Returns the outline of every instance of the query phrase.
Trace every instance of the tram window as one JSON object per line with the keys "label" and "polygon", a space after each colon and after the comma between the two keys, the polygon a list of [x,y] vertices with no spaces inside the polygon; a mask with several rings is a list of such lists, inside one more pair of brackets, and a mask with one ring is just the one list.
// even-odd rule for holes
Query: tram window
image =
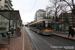
{"label": "tram window", "polygon": [[39,24],[37,24],[37,29],[39,29]]}
{"label": "tram window", "polygon": [[45,27],[48,27],[48,23],[47,24],[46,22]]}
{"label": "tram window", "polygon": [[45,29],[52,29],[51,23],[45,23]]}

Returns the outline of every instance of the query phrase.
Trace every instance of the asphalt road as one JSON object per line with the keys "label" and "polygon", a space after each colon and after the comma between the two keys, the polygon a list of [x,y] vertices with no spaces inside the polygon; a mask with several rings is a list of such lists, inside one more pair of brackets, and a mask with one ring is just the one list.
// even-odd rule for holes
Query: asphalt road
{"label": "asphalt road", "polygon": [[49,36],[39,35],[41,34],[36,33],[33,31],[32,31],[27,27],[25,27],[26,30],[30,38],[36,49],[37,50],[75,50],[75,41],[70,40],[66,39],[56,36],[53,35]]}

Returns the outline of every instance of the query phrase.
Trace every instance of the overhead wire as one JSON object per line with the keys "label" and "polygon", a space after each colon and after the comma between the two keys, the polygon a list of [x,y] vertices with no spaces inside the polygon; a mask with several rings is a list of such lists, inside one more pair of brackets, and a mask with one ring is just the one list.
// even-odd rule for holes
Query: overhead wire
{"label": "overhead wire", "polygon": [[36,0],[30,12],[31,13],[37,1],[38,0]]}

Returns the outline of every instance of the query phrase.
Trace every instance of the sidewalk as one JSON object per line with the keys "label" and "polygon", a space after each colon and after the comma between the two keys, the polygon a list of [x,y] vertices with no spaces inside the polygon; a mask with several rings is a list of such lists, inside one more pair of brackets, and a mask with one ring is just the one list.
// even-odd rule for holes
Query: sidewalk
{"label": "sidewalk", "polygon": [[61,37],[68,39],[73,40],[75,41],[75,35],[72,39],[71,35],[69,38],[68,35],[59,33],[53,33],[53,35]]}
{"label": "sidewalk", "polygon": [[6,50],[32,50],[31,45],[30,47],[30,42],[26,31],[24,27],[22,27],[21,32],[21,36],[20,37],[10,38],[10,44],[8,45],[0,45],[0,49],[3,50],[3,49]]}

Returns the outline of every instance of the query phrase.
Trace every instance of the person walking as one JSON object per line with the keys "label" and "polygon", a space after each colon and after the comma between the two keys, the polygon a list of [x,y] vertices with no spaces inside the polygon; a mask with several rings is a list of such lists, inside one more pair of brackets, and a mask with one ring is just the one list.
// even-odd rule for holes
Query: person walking
{"label": "person walking", "polygon": [[74,37],[74,27],[72,27],[72,37]]}
{"label": "person walking", "polygon": [[75,26],[74,28],[74,36],[75,34]]}
{"label": "person walking", "polygon": [[74,35],[74,31],[72,26],[69,26],[69,33],[68,37],[69,37],[71,33],[72,38]]}

